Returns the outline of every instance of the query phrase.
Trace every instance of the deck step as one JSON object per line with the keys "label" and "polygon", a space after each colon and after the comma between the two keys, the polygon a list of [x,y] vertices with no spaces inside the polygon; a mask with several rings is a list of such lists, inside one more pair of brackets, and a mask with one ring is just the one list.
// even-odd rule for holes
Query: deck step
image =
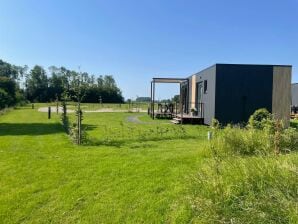
{"label": "deck step", "polygon": [[181,118],[175,117],[176,118],[172,118],[174,119],[172,120],[181,121]]}
{"label": "deck step", "polygon": [[180,124],[180,121],[176,120],[175,121],[174,119],[170,121],[174,124]]}

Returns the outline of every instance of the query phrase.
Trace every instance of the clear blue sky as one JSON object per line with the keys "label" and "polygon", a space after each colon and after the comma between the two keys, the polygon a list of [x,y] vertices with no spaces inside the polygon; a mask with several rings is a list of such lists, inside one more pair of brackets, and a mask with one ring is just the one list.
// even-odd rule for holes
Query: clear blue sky
{"label": "clear blue sky", "polygon": [[[96,75],[102,75],[109,74],[114,75],[126,98],[149,95],[149,84],[152,76],[171,77],[185,77],[215,63],[293,64],[293,82],[298,82],[298,0],[273,1],[269,0],[251,0],[247,1],[235,0],[137,0],[104,0],[100,1],[50,0],[0,0],[0,58],[14,64],[32,66],[36,64],[42,65],[46,68],[51,65],[62,66],[72,69],[77,69],[79,64],[83,70]],[[163,86],[158,87],[158,98],[168,98],[179,90],[174,86]]]}

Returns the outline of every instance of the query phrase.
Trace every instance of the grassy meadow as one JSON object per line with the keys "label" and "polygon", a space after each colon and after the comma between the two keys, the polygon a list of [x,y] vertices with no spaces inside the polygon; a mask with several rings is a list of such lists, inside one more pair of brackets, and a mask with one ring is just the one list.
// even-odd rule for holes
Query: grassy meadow
{"label": "grassy meadow", "polygon": [[[34,110],[29,107],[18,108],[0,116],[0,223],[191,223],[298,223],[298,202],[297,171],[298,163],[298,152],[277,156],[235,156],[221,157],[212,153],[209,149],[207,134],[209,127],[188,125],[176,126],[164,120],[152,120],[144,113],[84,113],[83,124],[90,140],[87,144],[80,146],[74,145],[64,131],[60,121],[60,115],[53,113],[51,119],[47,120],[47,113],[37,112],[38,107],[48,105],[37,103]],[[74,120],[74,114],[69,116]]]}

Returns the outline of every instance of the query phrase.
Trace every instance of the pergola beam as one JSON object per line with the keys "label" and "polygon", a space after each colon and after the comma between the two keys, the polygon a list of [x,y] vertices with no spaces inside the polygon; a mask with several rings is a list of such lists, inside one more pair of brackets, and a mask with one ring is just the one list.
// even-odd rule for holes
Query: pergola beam
{"label": "pergola beam", "polygon": [[153,78],[153,80],[152,78],[153,82],[158,83],[182,83],[188,80],[189,79],[181,78]]}
{"label": "pergola beam", "polygon": [[[155,84],[158,83],[175,83],[179,84],[180,88],[180,105],[181,123],[182,125],[183,112],[182,95],[182,84],[186,82],[189,86],[189,80],[185,78],[153,78],[151,82],[151,95],[150,104],[151,102],[150,109],[150,114],[153,120],[154,118],[155,120]],[[176,109],[177,111],[177,108]]]}

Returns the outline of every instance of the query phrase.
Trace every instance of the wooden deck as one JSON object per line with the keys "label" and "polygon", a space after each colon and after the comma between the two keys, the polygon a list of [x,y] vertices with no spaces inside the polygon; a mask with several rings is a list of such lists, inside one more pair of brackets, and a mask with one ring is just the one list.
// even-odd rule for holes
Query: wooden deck
{"label": "wooden deck", "polygon": [[165,113],[156,111],[154,114],[154,118],[159,119],[172,119],[172,121],[171,122],[175,124],[204,124],[204,118],[200,116],[194,116],[190,114],[183,114],[181,117],[181,114],[171,113]]}
{"label": "wooden deck", "polygon": [[298,114],[294,114],[292,113],[290,117],[292,118],[290,119],[298,119]]}
{"label": "wooden deck", "polygon": [[174,117],[173,113],[168,113],[170,112],[166,113],[160,112],[155,112],[154,115],[155,118],[160,119],[172,119]]}
{"label": "wooden deck", "polygon": [[183,114],[181,117],[181,114],[177,114],[177,116],[176,114],[173,120],[177,121],[172,123],[176,123],[180,124],[182,121],[182,124],[204,124],[204,118],[200,116],[194,116],[190,114]]}

